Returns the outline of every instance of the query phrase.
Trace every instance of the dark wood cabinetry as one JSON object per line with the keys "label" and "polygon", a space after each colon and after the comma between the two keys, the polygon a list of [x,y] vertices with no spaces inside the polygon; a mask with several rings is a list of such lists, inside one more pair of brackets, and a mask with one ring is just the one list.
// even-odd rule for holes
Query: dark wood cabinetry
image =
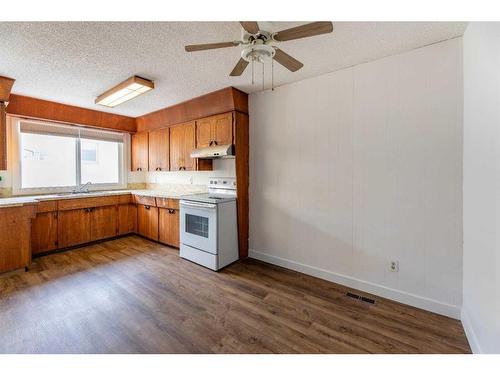
{"label": "dark wood cabinetry", "polygon": [[131,140],[131,171],[148,171],[149,153],[148,154],[149,140],[149,132],[140,132],[132,135]]}

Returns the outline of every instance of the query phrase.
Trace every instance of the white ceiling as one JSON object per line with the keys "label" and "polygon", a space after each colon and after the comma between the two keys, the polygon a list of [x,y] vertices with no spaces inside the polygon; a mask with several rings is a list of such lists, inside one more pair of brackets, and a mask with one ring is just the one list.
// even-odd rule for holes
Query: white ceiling
{"label": "white ceiling", "polygon": [[[238,22],[143,22],[11,23],[0,23],[0,75],[15,77],[14,93],[131,116],[138,116],[228,86],[234,86],[246,92],[262,90],[261,67],[255,67],[256,84],[252,86],[250,65],[241,77],[228,77],[238,59],[241,47],[189,53],[184,51],[183,45],[238,40],[242,29]],[[292,73],[275,62],[274,81],[276,86],[304,79],[462,35],[468,24],[460,22],[334,22],[334,33],[281,43],[279,47],[305,64],[298,72]],[[138,75],[155,81],[155,90],[113,109],[95,105],[94,98],[132,75]],[[299,22],[261,22],[261,29],[276,31],[302,24]],[[270,84],[271,74],[269,65],[266,69],[266,89]]]}

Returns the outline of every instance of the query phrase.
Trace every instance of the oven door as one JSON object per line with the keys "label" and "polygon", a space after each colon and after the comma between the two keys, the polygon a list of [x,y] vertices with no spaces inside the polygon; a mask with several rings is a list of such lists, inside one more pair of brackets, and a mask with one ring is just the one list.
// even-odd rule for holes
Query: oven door
{"label": "oven door", "polygon": [[217,254],[217,205],[213,204],[181,200],[180,203],[180,237],[181,243],[213,254]]}

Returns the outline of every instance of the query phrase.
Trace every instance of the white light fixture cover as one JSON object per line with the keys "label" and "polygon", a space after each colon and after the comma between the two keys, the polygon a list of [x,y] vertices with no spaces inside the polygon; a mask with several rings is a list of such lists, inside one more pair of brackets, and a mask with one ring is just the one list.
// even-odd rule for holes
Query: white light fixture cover
{"label": "white light fixture cover", "polygon": [[136,76],[134,76],[107,91],[96,98],[95,103],[101,105],[109,107],[114,107],[138,96],[150,90],[154,89],[154,84],[152,81]]}

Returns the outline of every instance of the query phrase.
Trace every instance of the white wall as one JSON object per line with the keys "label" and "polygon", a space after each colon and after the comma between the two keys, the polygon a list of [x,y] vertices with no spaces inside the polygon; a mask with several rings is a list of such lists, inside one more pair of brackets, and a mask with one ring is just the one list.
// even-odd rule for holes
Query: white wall
{"label": "white wall", "polygon": [[463,160],[464,174],[463,196],[464,200],[464,232],[463,321],[469,341],[474,352],[500,353],[500,244],[499,240],[500,210],[500,23],[470,23],[464,36],[464,156]]}
{"label": "white wall", "polygon": [[[274,263],[453,317],[459,317],[462,293],[462,40],[458,38],[412,51],[288,85],[250,96],[250,256]],[[389,272],[390,260],[399,260],[399,273]]]}

